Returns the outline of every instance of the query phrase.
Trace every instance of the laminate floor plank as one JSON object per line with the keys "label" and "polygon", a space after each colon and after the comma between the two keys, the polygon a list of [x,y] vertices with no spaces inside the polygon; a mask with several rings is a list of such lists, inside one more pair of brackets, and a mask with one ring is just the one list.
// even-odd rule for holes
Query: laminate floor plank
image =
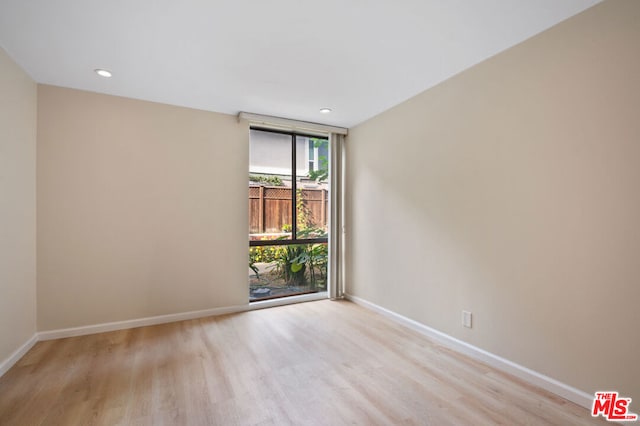
{"label": "laminate floor plank", "polygon": [[587,410],[559,397],[435,343],[417,333],[350,302],[318,301],[234,314],[37,343],[21,360],[0,379],[0,425],[344,425],[574,425],[607,424],[603,420],[592,418]]}

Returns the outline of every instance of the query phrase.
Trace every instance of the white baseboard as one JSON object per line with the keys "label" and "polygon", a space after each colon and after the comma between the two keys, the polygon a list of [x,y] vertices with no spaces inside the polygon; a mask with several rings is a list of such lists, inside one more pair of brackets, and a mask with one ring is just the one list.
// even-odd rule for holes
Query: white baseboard
{"label": "white baseboard", "polygon": [[345,295],[345,298],[355,303],[385,316],[398,323],[418,332],[436,342],[466,355],[519,378],[525,381],[555,394],[588,409],[592,408],[593,395],[575,388],[523,366],[472,345],[387,309],[373,303],[352,295]]}
{"label": "white baseboard", "polygon": [[[355,296],[346,294],[345,298],[355,303],[385,316],[396,322],[422,334],[436,342],[519,378],[562,397],[588,409],[592,406],[593,396],[589,394],[523,366],[479,348],[380,306]],[[38,332],[0,364],[0,378],[39,341],[57,339],[139,327],[234,313],[314,300],[327,299],[326,293],[319,293],[280,299],[267,300],[249,304],[158,316],[72,328]]]}
{"label": "white baseboard", "polygon": [[146,326],[156,325],[180,321],[235,313],[309,301],[327,299],[327,293],[323,292],[270,300],[260,301],[248,304],[171,314],[113,322],[77,327],[37,332],[25,343],[0,364],[0,378],[30,350],[38,341],[42,341],[79,336]]}
{"label": "white baseboard", "polygon": [[323,299],[327,298],[326,292],[322,293],[316,293],[255,302],[245,305],[239,305],[173,314],[164,315],[121,321],[55,330],[43,331],[37,333],[39,341],[58,339],[99,333],[167,323],[201,318],[235,313],[290,304]]}
{"label": "white baseboard", "polygon": [[14,365],[38,342],[38,335],[36,332],[31,338],[15,351],[6,359],[0,363],[0,378]]}
{"label": "white baseboard", "polygon": [[93,334],[99,333],[167,323],[227,314],[242,312],[250,309],[250,305],[236,305],[236,306],[217,308],[157,316],[121,321],[85,326],[38,332],[38,340],[42,341]]}

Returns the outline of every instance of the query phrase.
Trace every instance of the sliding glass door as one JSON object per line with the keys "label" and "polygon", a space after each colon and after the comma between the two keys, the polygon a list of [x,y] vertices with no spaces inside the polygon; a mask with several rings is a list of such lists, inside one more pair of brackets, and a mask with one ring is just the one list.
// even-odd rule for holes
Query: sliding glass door
{"label": "sliding glass door", "polygon": [[303,134],[252,128],[250,134],[249,199],[249,282],[250,300],[255,301],[318,292],[327,290],[329,199],[329,138]]}

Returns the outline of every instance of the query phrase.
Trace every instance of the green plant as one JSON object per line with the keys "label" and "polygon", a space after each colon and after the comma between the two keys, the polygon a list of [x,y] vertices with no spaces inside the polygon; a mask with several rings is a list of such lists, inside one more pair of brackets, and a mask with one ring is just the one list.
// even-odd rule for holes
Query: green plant
{"label": "green plant", "polygon": [[284,184],[281,178],[277,176],[252,175],[249,175],[249,181],[252,182],[260,183],[269,185],[274,186],[283,186]]}
{"label": "green plant", "polygon": [[301,245],[288,245],[283,247],[277,260],[277,271],[288,285],[300,286],[306,284],[306,279],[305,275],[306,269],[306,264],[296,261],[304,252],[305,248]]}
{"label": "green plant", "polygon": [[249,267],[253,270],[252,266],[256,263],[268,263],[275,262],[278,258],[280,254],[279,253],[282,249],[282,247],[276,246],[259,246],[257,247],[250,247],[249,252]]}
{"label": "green plant", "polygon": [[257,266],[254,264],[256,263],[252,258],[250,253],[249,258],[249,268],[253,270],[253,271],[256,275],[256,278],[260,278],[259,274],[259,270]]}
{"label": "green plant", "polygon": [[299,188],[296,200],[297,214],[298,218],[297,222],[297,237],[302,239],[317,238],[322,238],[327,236],[327,232],[324,228],[316,227],[312,220],[312,213],[308,205],[306,200],[303,199],[302,192]]}
{"label": "green plant", "polygon": [[[278,275],[288,286],[302,286],[309,283],[312,289],[316,290],[318,286],[322,287],[326,284],[328,257],[328,251],[327,244],[295,244],[283,246],[267,246],[249,247],[249,266],[256,274],[256,278],[260,279],[259,270],[256,263],[275,263],[275,270]],[[303,236],[310,232],[321,232],[325,235],[324,231],[313,228],[308,228],[302,232]]]}
{"label": "green plant", "polygon": [[[326,271],[328,260],[328,253],[326,244],[313,244],[305,246],[301,246],[302,249],[299,255],[291,261],[291,270],[308,270],[311,288],[316,291],[319,282],[321,283],[325,283],[326,277]],[[316,270],[319,275],[319,280],[316,274]]]}
{"label": "green plant", "polygon": [[311,219],[312,213],[306,202],[303,197],[302,189],[296,189],[296,201],[297,217],[297,221],[298,233],[312,226]]}
{"label": "green plant", "polygon": [[303,239],[320,238],[324,238],[328,236],[327,232],[324,228],[312,227],[307,227],[302,229],[298,231],[298,238]]}
{"label": "green plant", "polygon": [[[328,164],[328,158],[325,156],[319,156],[319,169],[311,171],[310,170],[309,177],[317,182],[326,181],[328,178],[329,173]],[[313,143],[315,148],[325,147],[328,146],[328,140],[324,139],[312,138]]]}
{"label": "green plant", "polygon": [[312,248],[312,252],[314,267],[318,268],[320,276],[320,280],[322,283],[326,283],[327,276],[328,256],[328,244],[317,244]]}

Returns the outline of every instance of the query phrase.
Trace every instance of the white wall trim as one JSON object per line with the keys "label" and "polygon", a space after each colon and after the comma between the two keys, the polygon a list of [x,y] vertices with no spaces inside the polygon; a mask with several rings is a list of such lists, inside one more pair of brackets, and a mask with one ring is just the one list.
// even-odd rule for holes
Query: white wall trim
{"label": "white wall trim", "polygon": [[[345,298],[359,305],[376,312],[431,339],[436,342],[517,377],[541,388],[551,392],[588,409],[592,406],[592,395],[535,371],[477,347],[368,301],[352,295],[346,294]],[[327,292],[254,302],[249,304],[157,316],[71,328],[38,332],[0,364],[0,378],[14,365],[39,341],[43,341],[153,325],[241,312],[310,301],[327,299]]]}
{"label": "white wall trim", "polygon": [[345,298],[359,305],[376,312],[394,321],[415,331],[442,345],[457,351],[477,360],[484,362],[490,366],[517,377],[525,381],[555,394],[588,409],[592,408],[593,395],[580,390],[547,376],[465,342],[387,309],[368,301],[352,295],[346,294]]}
{"label": "white wall trim", "polygon": [[187,320],[242,312],[311,301],[328,299],[327,291],[316,293],[254,302],[250,304],[216,308],[135,319],[62,329],[37,332],[26,342],[6,359],[0,363],[0,378],[27,353],[38,341],[43,341],[94,334],[146,326],[156,325]]}
{"label": "white wall trim", "polygon": [[187,312],[149,317],[77,327],[37,332],[38,341],[43,341],[71,337],[114,331],[139,327],[148,326],[201,318],[242,312],[290,304],[316,300],[327,299],[327,292],[317,293],[259,301],[244,305],[239,305]]}
{"label": "white wall trim", "polygon": [[38,335],[36,332],[34,335],[15,351],[7,358],[4,361],[0,362],[0,378],[14,365],[38,342]]}
{"label": "white wall trim", "polygon": [[246,311],[250,309],[250,305],[238,305],[234,306],[171,314],[121,321],[55,330],[45,331],[38,332],[38,340],[41,341],[72,337],[106,332],[161,324],[180,321],[234,313]]}

